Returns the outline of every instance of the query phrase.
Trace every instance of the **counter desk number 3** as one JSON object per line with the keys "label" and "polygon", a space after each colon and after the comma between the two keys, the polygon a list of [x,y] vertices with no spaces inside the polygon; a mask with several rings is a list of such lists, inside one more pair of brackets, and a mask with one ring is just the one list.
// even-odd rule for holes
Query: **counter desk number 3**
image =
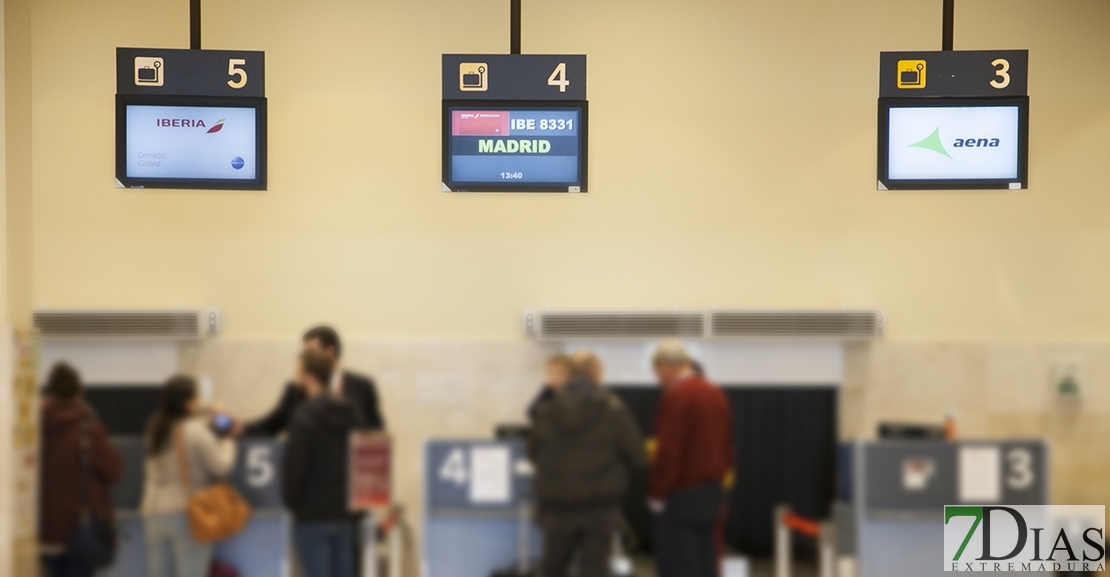
{"label": "counter desk number 3", "polygon": [[990,81],[990,85],[996,89],[1003,89],[1010,85],[1010,76],[1009,74],[1010,64],[1008,60],[1004,58],[999,58],[992,61],[991,63],[995,68],[995,75],[998,79]]}

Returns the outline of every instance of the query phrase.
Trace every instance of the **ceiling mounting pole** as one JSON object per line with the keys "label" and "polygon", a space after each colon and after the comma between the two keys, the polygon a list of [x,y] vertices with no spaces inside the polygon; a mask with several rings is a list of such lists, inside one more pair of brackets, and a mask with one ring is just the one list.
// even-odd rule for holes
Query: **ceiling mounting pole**
{"label": "ceiling mounting pole", "polygon": [[943,0],[942,50],[947,51],[953,51],[954,18],[954,0]]}
{"label": "ceiling mounting pole", "polygon": [[201,0],[190,0],[190,49],[198,50],[201,49]]}
{"label": "ceiling mounting pole", "polygon": [[518,55],[521,54],[521,0],[511,0],[510,18],[511,20],[510,39],[510,54]]}

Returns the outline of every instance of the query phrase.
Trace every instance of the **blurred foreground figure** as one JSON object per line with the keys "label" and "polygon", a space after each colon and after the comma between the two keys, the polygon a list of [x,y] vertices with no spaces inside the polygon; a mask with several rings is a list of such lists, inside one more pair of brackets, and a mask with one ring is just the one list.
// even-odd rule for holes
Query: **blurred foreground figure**
{"label": "blurred foreground figure", "polygon": [[198,542],[193,536],[187,511],[189,500],[196,493],[225,478],[232,471],[236,456],[236,444],[229,438],[217,438],[200,408],[197,383],[190,376],[178,375],[169,379],[163,387],[160,407],[148,423],[146,434],[146,470],[141,507],[147,548],[148,577],[205,577],[209,574],[214,544]]}
{"label": "blurred foreground figure", "polygon": [[572,368],[572,361],[567,355],[559,354],[549,358],[546,367],[546,381],[543,387],[533,400],[528,409],[528,416],[531,421],[535,421],[543,405],[553,399],[558,391],[562,389],[570,379]]}
{"label": "blurred foreground figure", "polygon": [[354,430],[366,427],[366,422],[359,410],[347,400],[328,391],[333,369],[331,358],[319,350],[307,349],[300,354],[297,369],[297,381],[307,397],[294,414],[287,441],[282,472],[282,490],[285,503],[293,515],[293,542],[305,577],[355,577],[356,560],[354,554],[356,537],[355,516],[349,509],[349,489],[348,458],[350,433]]}
{"label": "blurred foreground figure", "polygon": [[658,577],[716,577],[719,572],[715,531],[724,503],[722,483],[733,463],[731,411],[727,398],[717,387],[695,372],[690,355],[679,341],[665,341],[658,346],[652,358],[654,371],[664,391],[658,407],[656,421],[656,451],[649,488],[649,506],[655,514],[655,542],[657,571]]}
{"label": "blurred foreground figure", "polygon": [[84,510],[114,533],[114,510],[109,493],[109,486],[119,481],[123,471],[122,459],[110,442],[106,431],[94,413],[83,401],[83,388],[78,373],[66,363],[58,363],[52,368],[45,386],[45,397],[41,410],[42,444],[40,480],[40,522],[39,531],[40,553],[47,577],[91,577],[96,569],[70,552],[69,546]]}
{"label": "blurred foreground figure", "polygon": [[608,577],[612,538],[619,525],[621,504],[631,476],[643,472],[647,462],[643,439],[631,415],[621,401],[601,388],[601,362],[591,353],[580,353],[574,356],[570,381],[539,409],[529,441],[529,454],[536,468],[535,486],[539,509],[538,522],[544,533],[542,577],[567,577],[576,550],[579,577]]}
{"label": "blurred foreground figure", "polygon": [[[385,421],[381,412],[378,393],[374,381],[368,377],[344,370],[338,365],[343,348],[337,332],[329,326],[319,326],[311,329],[302,336],[304,350],[314,349],[324,353],[334,365],[331,378],[325,384],[326,390],[351,402],[361,413],[370,429],[381,431],[385,429]],[[268,415],[254,422],[247,424],[241,432],[254,436],[276,436],[286,431],[289,427],[294,414],[300,405],[304,403],[307,397],[305,390],[295,382],[289,382],[286,387],[278,404]]]}

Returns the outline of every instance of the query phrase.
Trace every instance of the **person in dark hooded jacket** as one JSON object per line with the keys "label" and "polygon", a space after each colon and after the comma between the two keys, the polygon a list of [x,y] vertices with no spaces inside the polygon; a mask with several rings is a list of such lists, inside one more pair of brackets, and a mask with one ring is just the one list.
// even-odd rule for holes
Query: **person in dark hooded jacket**
{"label": "person in dark hooded jacket", "polygon": [[82,472],[81,457],[83,437],[88,439],[89,477],[87,506],[91,514],[110,525],[114,524],[113,507],[108,488],[120,480],[123,470],[122,458],[111,443],[105,429],[91,408],[83,402],[83,388],[78,373],[67,363],[58,363],[52,369],[47,380],[41,411],[42,443],[41,449],[39,549],[47,577],[89,577],[95,571],[67,551],[67,546],[78,524],[82,509]]}
{"label": "person in dark hooded jacket", "polygon": [[348,501],[348,451],[351,431],[367,427],[366,419],[352,403],[327,391],[333,369],[332,360],[319,350],[307,349],[300,354],[298,366],[298,379],[308,398],[294,413],[286,444],[282,476],[283,500],[294,518],[293,539],[304,577],[355,577],[354,545],[356,516],[350,511]]}
{"label": "person in dark hooded jacket", "polygon": [[538,413],[529,442],[529,453],[536,470],[535,488],[539,509],[538,521],[545,537],[541,572],[543,577],[567,577],[576,550],[578,554],[578,576],[583,577],[608,577],[612,538],[619,525],[621,504],[632,476],[646,472],[647,460],[644,441],[631,414],[620,400],[601,387],[601,363],[592,353],[577,353],[574,358],[572,378]]}

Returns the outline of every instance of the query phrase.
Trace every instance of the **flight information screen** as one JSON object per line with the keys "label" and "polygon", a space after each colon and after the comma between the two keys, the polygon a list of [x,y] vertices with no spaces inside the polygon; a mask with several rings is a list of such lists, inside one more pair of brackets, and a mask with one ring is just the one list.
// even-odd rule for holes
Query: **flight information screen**
{"label": "flight information screen", "polygon": [[254,108],[233,108],[130,105],[127,108],[127,176],[134,178],[221,179],[254,180],[256,173],[256,118]]}
{"label": "flight information screen", "polygon": [[585,192],[586,116],[584,104],[543,107],[478,107],[464,104],[445,108],[444,186],[453,191],[540,191]]}
{"label": "flight information screen", "polygon": [[229,188],[252,189],[265,188],[265,108],[260,99],[243,99],[246,105],[198,105],[155,102],[120,102],[117,114],[117,178],[124,187],[190,188]]}
{"label": "flight information screen", "polygon": [[892,188],[962,188],[966,187],[1005,188],[1021,188],[1025,186],[1027,140],[1027,110],[1023,103],[976,105],[965,101],[960,103],[890,105],[882,109],[880,159],[880,180],[890,184]]}

